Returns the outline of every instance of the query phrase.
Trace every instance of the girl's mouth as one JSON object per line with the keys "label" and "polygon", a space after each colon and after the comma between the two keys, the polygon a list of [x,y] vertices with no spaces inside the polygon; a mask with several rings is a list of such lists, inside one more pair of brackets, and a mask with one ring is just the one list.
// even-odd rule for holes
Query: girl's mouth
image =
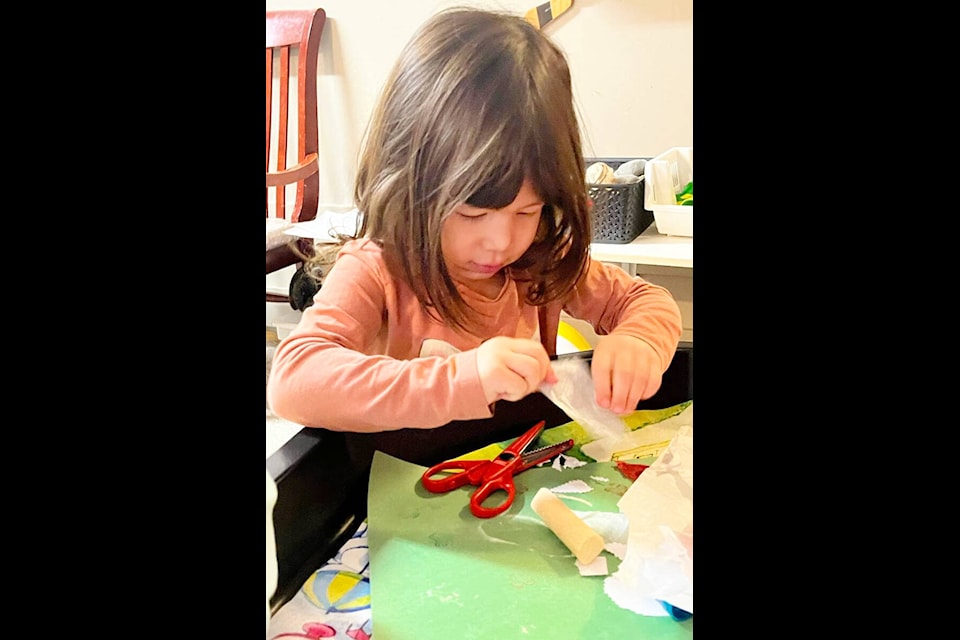
{"label": "girl's mouth", "polygon": [[481,274],[488,275],[492,275],[496,273],[502,269],[502,265],[497,264],[497,265],[470,263],[471,269],[476,272]]}

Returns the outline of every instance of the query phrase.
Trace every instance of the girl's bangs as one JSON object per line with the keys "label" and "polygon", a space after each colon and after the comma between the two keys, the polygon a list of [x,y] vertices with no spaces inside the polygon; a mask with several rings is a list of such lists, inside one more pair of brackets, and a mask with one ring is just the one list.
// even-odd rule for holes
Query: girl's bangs
{"label": "girl's bangs", "polygon": [[525,179],[529,178],[535,191],[549,203],[551,199],[547,196],[555,193],[555,181],[548,175],[553,168],[544,166],[535,144],[526,144],[517,141],[531,136],[515,131],[515,136],[506,135],[501,138],[508,140],[501,148],[501,152],[493,155],[496,159],[484,173],[488,176],[487,180],[466,200],[467,204],[480,208],[500,209],[507,206],[515,200]]}
{"label": "girl's bangs", "polygon": [[514,167],[493,176],[467,199],[467,204],[474,207],[492,209],[501,209],[513,202],[521,188],[525,176],[522,164]]}

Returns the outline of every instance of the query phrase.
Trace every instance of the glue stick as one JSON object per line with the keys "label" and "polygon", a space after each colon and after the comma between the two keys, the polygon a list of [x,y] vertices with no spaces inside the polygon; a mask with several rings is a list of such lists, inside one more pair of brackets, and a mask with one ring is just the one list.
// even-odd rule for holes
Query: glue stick
{"label": "glue stick", "polygon": [[531,502],[532,509],[542,518],[544,522],[575,556],[580,564],[588,564],[595,560],[602,550],[604,545],[603,538],[586,524],[565,504],[553,492],[546,488],[541,488],[535,495]]}

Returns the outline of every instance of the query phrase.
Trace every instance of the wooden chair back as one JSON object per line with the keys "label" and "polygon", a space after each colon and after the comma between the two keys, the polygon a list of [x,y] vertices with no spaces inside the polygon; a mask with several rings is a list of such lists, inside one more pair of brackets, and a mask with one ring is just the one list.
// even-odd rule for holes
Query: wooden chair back
{"label": "wooden chair back", "polygon": [[[266,11],[266,217],[282,218],[291,223],[310,221],[317,215],[320,193],[317,74],[321,38],[326,18],[325,10],[318,9]],[[302,261],[289,244],[267,250],[267,274]],[[288,298],[268,293],[266,299],[276,301]],[[311,249],[309,243],[302,243],[301,251]]]}

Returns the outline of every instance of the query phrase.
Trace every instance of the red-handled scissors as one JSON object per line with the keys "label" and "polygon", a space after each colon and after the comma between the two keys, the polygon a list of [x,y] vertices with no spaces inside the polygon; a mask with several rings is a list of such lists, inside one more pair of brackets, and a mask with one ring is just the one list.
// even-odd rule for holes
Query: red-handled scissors
{"label": "red-handled scissors", "polygon": [[[470,510],[476,517],[487,518],[497,515],[509,508],[515,497],[514,475],[548,460],[558,454],[571,448],[575,442],[571,439],[551,445],[527,451],[544,430],[545,421],[540,421],[492,460],[448,460],[428,468],[421,478],[423,486],[428,490],[435,493],[447,492],[470,483],[479,487],[472,495],[470,501]],[[484,507],[482,503],[496,491],[505,491],[507,495],[504,501],[494,507]],[[435,478],[440,472],[458,470],[458,472]]]}

